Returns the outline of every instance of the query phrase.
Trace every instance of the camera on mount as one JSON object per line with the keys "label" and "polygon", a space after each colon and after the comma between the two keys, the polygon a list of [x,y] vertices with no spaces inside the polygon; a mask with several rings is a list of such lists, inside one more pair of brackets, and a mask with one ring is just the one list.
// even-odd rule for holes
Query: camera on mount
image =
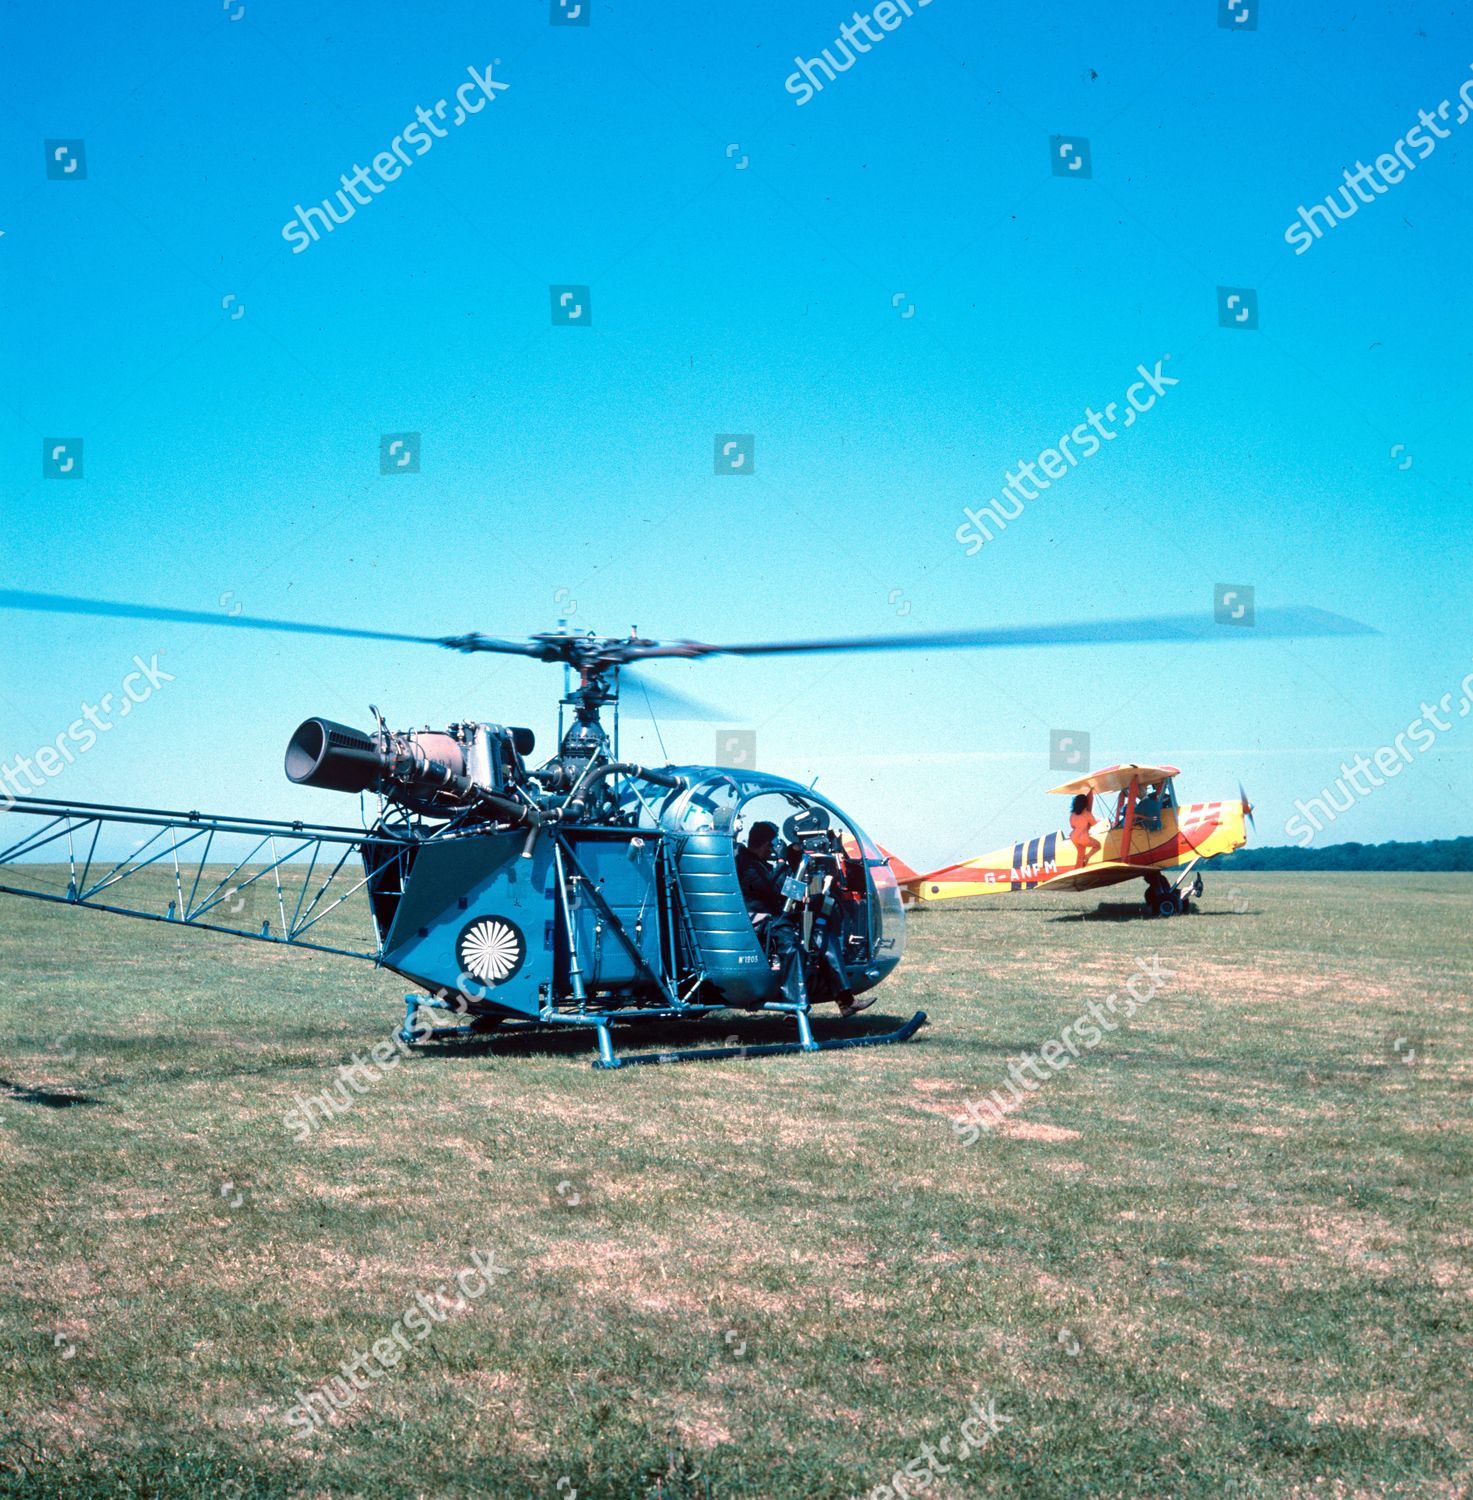
{"label": "camera on mount", "polygon": [[830,826],[828,814],[822,808],[809,808],[792,815],[784,822],[782,832],[788,846],[797,845],[809,859],[832,858],[841,848],[839,837]]}

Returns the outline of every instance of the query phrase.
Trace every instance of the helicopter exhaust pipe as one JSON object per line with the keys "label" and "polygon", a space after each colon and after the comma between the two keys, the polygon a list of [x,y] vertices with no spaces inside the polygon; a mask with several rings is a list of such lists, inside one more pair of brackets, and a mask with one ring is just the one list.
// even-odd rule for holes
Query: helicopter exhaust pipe
{"label": "helicopter exhaust pipe", "polygon": [[611,777],[625,775],[674,790],[684,790],[687,785],[686,779],[669,771],[663,771],[633,763],[612,761],[604,764],[585,778],[579,790],[566,806],[565,815],[571,819],[581,817],[591,803],[594,790]]}

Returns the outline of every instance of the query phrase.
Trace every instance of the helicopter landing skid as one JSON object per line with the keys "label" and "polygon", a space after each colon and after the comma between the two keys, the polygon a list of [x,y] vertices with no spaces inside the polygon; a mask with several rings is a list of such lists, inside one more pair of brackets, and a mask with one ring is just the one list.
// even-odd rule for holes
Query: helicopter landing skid
{"label": "helicopter landing skid", "polygon": [[563,1025],[595,1030],[598,1056],[591,1066],[606,1071],[628,1065],[666,1064],[703,1060],[741,1059],[899,1043],[909,1040],[928,1020],[921,1010],[896,1030],[875,1035],[843,1036],[817,1041],[812,1034],[807,1008],[772,1002],[761,1007],[762,1011],[792,1013],[798,1025],[799,1040],[792,1042],[704,1047],[639,1054],[620,1059],[613,1050],[611,1025],[619,1020],[698,1019],[726,1006],[687,1006],[619,1012],[589,1012],[505,1021],[493,1027],[471,1024],[426,1029],[416,1020],[419,1009],[455,1010],[447,1001],[406,994],[406,1021],[398,1037],[406,1044],[478,1039],[500,1034],[544,1030]]}
{"label": "helicopter landing skid", "polygon": [[640,1054],[607,1062],[594,1063],[594,1067],[618,1067],[632,1065],[669,1064],[693,1061],[743,1059],[799,1053],[807,1053],[901,1043],[912,1038],[927,1021],[926,1012],[918,1011],[902,1026],[890,1032],[873,1035],[841,1036],[818,1041],[813,1038],[805,1014],[799,1012],[799,1026],[803,1041],[737,1046],[720,1046]]}

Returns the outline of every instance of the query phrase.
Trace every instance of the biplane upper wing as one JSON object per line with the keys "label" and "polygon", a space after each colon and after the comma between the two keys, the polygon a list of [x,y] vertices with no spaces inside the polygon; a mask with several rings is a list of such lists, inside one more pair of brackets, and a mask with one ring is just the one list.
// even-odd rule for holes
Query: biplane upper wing
{"label": "biplane upper wing", "polygon": [[1155,766],[1125,763],[1094,771],[1050,790],[1051,794],[1074,795],[1082,793],[1114,793],[1126,789],[1134,778],[1143,787],[1149,783],[1165,781],[1180,774],[1179,768],[1168,766]]}

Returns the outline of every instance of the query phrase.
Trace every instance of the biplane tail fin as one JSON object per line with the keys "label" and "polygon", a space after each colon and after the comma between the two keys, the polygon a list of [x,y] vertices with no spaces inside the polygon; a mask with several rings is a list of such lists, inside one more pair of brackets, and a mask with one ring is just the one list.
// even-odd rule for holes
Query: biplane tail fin
{"label": "biplane tail fin", "polygon": [[899,856],[881,845],[876,845],[887,861],[894,876],[901,895],[902,904],[907,907],[913,906],[920,900],[919,885],[922,878],[921,874]]}
{"label": "biplane tail fin", "polygon": [[897,855],[880,844],[878,847],[889,864],[898,884],[903,888],[913,884],[921,879],[921,874]]}

